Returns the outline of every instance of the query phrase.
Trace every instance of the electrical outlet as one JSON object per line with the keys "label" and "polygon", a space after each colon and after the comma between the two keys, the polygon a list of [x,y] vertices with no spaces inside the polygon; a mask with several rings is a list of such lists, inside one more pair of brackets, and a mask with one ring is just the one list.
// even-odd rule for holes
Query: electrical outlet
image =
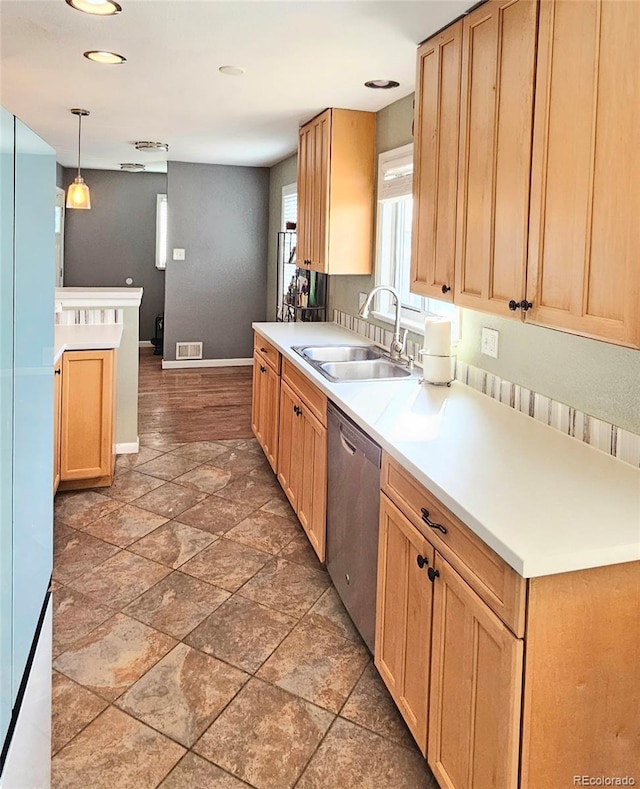
{"label": "electrical outlet", "polygon": [[484,327],[482,329],[481,346],[481,354],[494,358],[498,358],[498,345],[499,331],[490,328]]}
{"label": "electrical outlet", "polygon": [[359,294],[359,301],[358,305],[360,310],[362,308],[365,302],[367,297],[367,293],[361,292]]}
{"label": "electrical outlet", "polygon": [[176,261],[184,261],[185,259],[185,249],[181,248],[174,248],[173,251],[173,260]]}

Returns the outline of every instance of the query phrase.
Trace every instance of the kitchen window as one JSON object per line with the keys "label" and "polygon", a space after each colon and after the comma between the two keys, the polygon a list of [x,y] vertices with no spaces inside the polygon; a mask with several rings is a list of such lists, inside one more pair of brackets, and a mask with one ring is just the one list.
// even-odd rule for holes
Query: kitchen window
{"label": "kitchen window", "polygon": [[[424,318],[429,315],[437,315],[449,318],[452,323],[452,337],[455,342],[459,337],[459,309],[451,304],[413,294],[410,290],[411,240],[413,204],[412,192],[413,184],[413,143],[379,154],[378,165],[376,263],[376,285],[393,285],[400,294],[402,309],[402,326],[421,333],[424,328]],[[393,323],[395,315],[392,295],[386,291],[378,295],[377,307],[372,314],[378,320]]]}
{"label": "kitchen window", "polygon": [[166,194],[157,194],[156,217],[156,249],[155,264],[157,269],[166,269],[168,237],[168,206]]}

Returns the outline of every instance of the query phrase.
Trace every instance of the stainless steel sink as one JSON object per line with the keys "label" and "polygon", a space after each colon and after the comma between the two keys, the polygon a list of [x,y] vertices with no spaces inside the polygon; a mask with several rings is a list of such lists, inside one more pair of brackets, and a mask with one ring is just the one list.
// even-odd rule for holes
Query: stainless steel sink
{"label": "stainless steel sink", "polygon": [[360,361],[378,359],[382,357],[382,353],[374,346],[339,346],[310,346],[293,348],[306,359],[311,361],[320,363],[325,362],[345,362]]}
{"label": "stainless steel sink", "polygon": [[328,345],[326,346],[300,346],[292,348],[309,364],[329,380],[335,382],[387,380],[400,379],[413,375],[408,369],[384,356],[381,350],[374,346],[364,346]]}
{"label": "stainless steel sink", "polygon": [[332,381],[354,381],[385,380],[408,377],[412,374],[408,369],[383,358],[349,362],[331,362],[323,363],[318,366],[319,371]]}

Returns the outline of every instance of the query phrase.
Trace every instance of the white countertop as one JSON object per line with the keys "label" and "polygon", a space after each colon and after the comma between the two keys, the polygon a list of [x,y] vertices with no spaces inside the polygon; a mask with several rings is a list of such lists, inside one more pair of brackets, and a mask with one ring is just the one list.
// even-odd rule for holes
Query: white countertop
{"label": "white countertop", "polygon": [[456,381],[450,388],[420,385],[414,378],[384,382],[331,383],[290,348],[307,344],[370,344],[366,339],[334,324],[312,323],[253,323],[254,327],[336,404],[522,576],[533,577],[640,560],[640,470],[580,442]]}
{"label": "white countertop", "polygon": [[64,287],[55,289],[55,297],[56,311],[63,309],[95,308],[108,307],[140,307],[143,292],[143,288],[133,287]]}
{"label": "white countertop", "polygon": [[54,363],[59,359],[63,352],[74,350],[102,350],[119,348],[122,336],[123,326],[119,324],[97,324],[93,325],[55,325],[54,340]]}

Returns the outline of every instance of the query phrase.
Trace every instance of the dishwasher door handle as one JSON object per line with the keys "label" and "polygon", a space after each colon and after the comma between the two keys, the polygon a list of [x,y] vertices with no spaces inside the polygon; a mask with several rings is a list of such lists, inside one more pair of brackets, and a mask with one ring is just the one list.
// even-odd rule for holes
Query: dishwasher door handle
{"label": "dishwasher door handle", "polygon": [[340,440],[344,449],[352,456],[356,454],[356,448],[349,442],[345,438],[341,430],[340,431]]}

